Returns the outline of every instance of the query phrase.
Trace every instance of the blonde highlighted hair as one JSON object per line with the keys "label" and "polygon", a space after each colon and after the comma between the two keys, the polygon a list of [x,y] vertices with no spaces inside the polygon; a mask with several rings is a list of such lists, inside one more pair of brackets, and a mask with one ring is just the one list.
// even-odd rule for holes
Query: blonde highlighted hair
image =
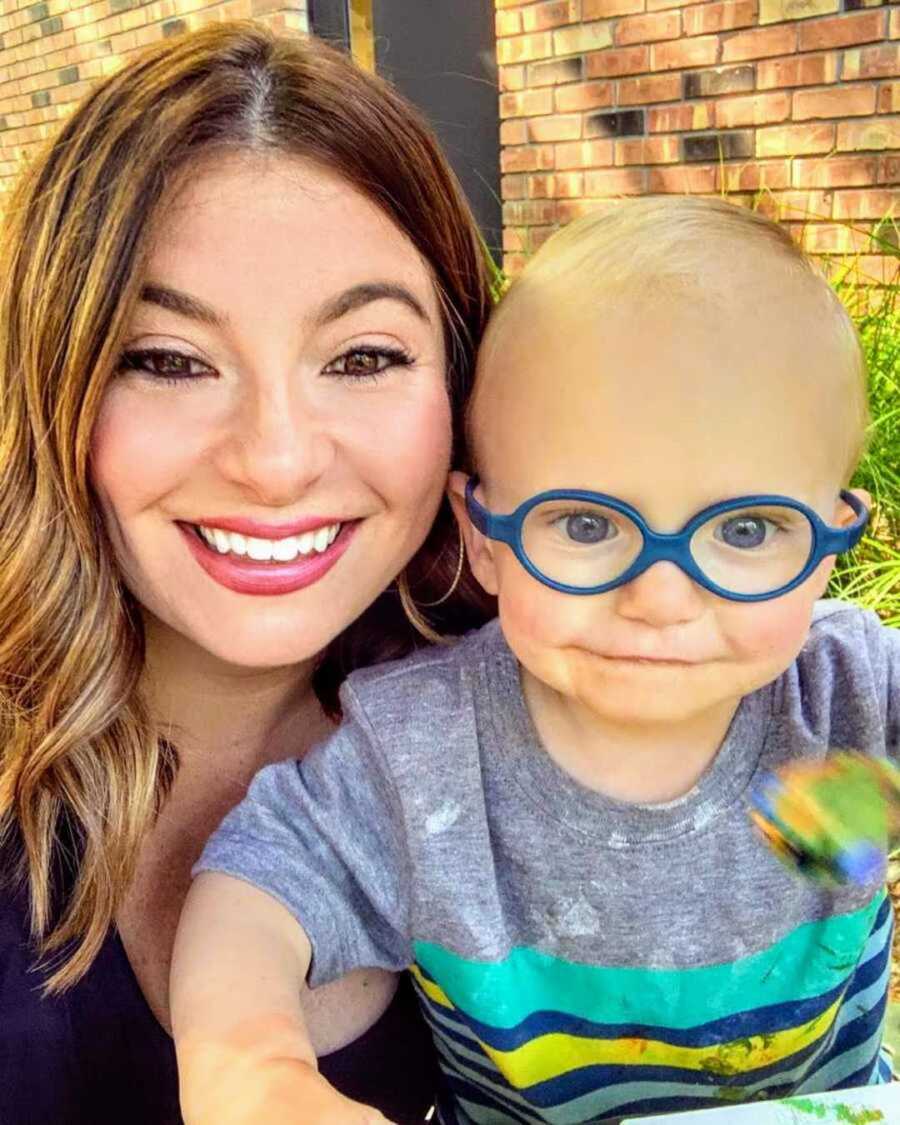
{"label": "blonde highlighted hair", "polygon": [[[864,355],[853,322],[816,263],[799,248],[785,228],[761,214],[720,199],[665,194],[624,201],[611,211],[590,213],[552,234],[510,287],[491,320],[482,347],[479,366],[486,365],[514,321],[531,302],[561,300],[590,307],[602,323],[604,302],[656,294],[702,297],[713,258],[740,264],[752,254],[771,271],[771,285],[789,289],[792,283],[808,286],[821,297],[823,324],[831,324],[836,344],[846,353],[853,402],[845,403],[851,428],[849,470],[853,470],[863,449],[868,420]],[[469,409],[469,423],[476,406],[477,388]]]}
{"label": "blonde highlighted hair", "polygon": [[[470,388],[477,344],[491,305],[489,275],[475,223],[427,125],[393,89],[321,43],[277,37],[256,23],[218,24],[155,46],[93,89],[30,168],[7,203],[0,257],[0,836],[6,876],[27,893],[38,952],[53,960],[47,990],[69,987],[86,971],[102,944],[134,872],[136,854],[176,774],[176,751],[162,740],[138,692],[145,642],[139,609],[121,582],[90,485],[89,456],[92,431],[106,384],[115,374],[122,339],[140,294],[149,230],[193,157],[217,147],[274,151],[317,161],[368,197],[406,234],[429,265],[441,305],[448,360],[448,391],[457,437]],[[314,683],[324,707],[335,710],[337,685],[350,668],[408,652],[416,640],[395,592],[385,595],[325,650]],[[419,600],[434,603],[447,589],[456,565],[456,527],[446,505],[410,573]],[[467,571],[442,609],[449,618],[443,629],[471,627],[484,619],[485,604]]]}

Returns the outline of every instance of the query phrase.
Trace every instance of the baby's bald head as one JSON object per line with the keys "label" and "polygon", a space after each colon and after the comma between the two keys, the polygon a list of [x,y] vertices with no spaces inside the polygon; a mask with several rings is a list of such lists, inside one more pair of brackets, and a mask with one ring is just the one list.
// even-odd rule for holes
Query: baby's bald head
{"label": "baby's bald head", "polygon": [[[480,471],[497,442],[497,432],[510,401],[540,380],[550,395],[566,395],[562,363],[553,362],[554,348],[563,361],[569,342],[587,330],[595,335],[596,379],[629,378],[627,354],[615,365],[605,349],[606,328],[612,344],[616,323],[628,323],[636,356],[646,336],[668,332],[675,346],[683,332],[685,349],[695,346],[706,352],[706,379],[680,374],[672,367],[645,365],[640,374],[648,396],[678,392],[666,380],[684,379],[684,407],[692,410],[700,397],[706,410],[715,395],[732,397],[757,391],[759,400],[776,401],[783,390],[786,415],[805,411],[841,484],[851,475],[863,447],[868,419],[863,355],[852,322],[827,282],[781,227],[762,216],[723,201],[674,196],[634,200],[605,215],[589,215],[558,232],[543,247],[503,299],[490,324],[480,353],[478,376],[468,418],[469,445]],[[721,354],[721,364],[710,363],[710,354]]]}

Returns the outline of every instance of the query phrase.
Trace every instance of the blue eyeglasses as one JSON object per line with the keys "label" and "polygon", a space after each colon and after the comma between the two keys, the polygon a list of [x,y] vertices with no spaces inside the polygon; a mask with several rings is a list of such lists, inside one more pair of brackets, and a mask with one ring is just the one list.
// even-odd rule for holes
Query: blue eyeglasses
{"label": "blue eyeglasses", "polygon": [[507,515],[492,514],[474,498],[479,479],[472,477],[466,485],[466,508],[475,527],[487,537],[507,544],[530,575],[553,589],[576,595],[600,594],[629,582],[659,561],[671,561],[701,587],[732,601],[761,601],[781,596],[804,582],[824,558],[851,549],[860,540],[869,516],[867,506],[849,491],[839,493],[857,517],[846,529],[827,526],[813,509],[796,500],[778,495],[750,495],[718,502],[695,514],[678,533],[655,532],[636,509],[617,498],[586,490],[549,490],[533,496]]}

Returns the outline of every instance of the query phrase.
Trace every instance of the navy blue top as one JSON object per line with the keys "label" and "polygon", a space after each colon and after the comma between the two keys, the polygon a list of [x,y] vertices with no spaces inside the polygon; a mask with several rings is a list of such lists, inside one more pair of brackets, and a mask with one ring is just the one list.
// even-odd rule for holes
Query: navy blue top
{"label": "navy blue top", "polygon": [[[0,1122],[10,1125],[180,1125],[174,1043],[155,1018],[142,993],[118,934],[112,930],[87,974],[67,992],[42,1001],[39,991],[45,975],[33,969],[34,957],[28,942],[28,922],[25,898],[6,889],[0,897]],[[404,977],[393,1001],[378,1021],[357,1040],[320,1060],[320,1071],[341,1093],[379,1108],[391,1120],[404,1125],[421,1122],[434,1097],[438,1081],[434,1050],[408,981]]]}

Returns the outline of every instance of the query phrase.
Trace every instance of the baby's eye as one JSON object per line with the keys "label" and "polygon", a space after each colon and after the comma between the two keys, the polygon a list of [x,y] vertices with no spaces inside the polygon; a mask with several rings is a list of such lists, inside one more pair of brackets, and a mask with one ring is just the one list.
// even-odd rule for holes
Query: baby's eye
{"label": "baby's eye", "polygon": [[385,347],[358,347],[345,352],[327,365],[324,369],[324,373],[354,379],[376,378],[389,368],[401,366],[409,366],[413,361],[411,356],[401,349]]}
{"label": "baby's eye", "polygon": [[592,513],[582,512],[568,514],[560,517],[555,521],[557,527],[561,529],[568,539],[576,543],[588,545],[599,543],[614,537],[618,532],[611,520],[604,516]]}
{"label": "baby's eye", "polygon": [[154,349],[132,349],[124,352],[119,363],[119,371],[136,371],[149,376],[173,382],[184,381],[215,373],[214,369],[193,355],[172,350]]}
{"label": "baby's eye", "polygon": [[715,535],[729,546],[741,549],[750,549],[757,548],[765,544],[778,529],[776,524],[761,516],[742,514],[725,520],[716,528]]}

